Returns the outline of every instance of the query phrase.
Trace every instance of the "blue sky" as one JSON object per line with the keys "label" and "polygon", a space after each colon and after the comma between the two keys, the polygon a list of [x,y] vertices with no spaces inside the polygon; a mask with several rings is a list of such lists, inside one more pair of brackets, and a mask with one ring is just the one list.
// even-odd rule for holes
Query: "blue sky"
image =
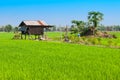
{"label": "blue sky", "polygon": [[101,23],[101,24],[108,25],[120,25],[120,0],[1,0],[0,3],[0,25],[4,25],[9,24],[16,26],[23,20],[43,20],[47,22],[48,24],[59,25],[71,25],[71,20],[80,20],[87,21],[88,12],[93,11],[99,11],[103,13],[104,15],[104,19]]}

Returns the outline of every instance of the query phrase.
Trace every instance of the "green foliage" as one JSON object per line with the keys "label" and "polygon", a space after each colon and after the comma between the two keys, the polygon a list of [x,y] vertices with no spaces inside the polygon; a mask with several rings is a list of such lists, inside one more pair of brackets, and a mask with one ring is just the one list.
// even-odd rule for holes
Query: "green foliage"
{"label": "green foliage", "polygon": [[98,39],[94,38],[93,38],[91,42],[92,44],[97,45],[98,45]]}
{"label": "green foliage", "polygon": [[12,31],[12,26],[10,24],[5,26],[5,31],[8,32]]}
{"label": "green foliage", "polygon": [[72,43],[81,43],[82,41],[83,40],[76,35],[78,34],[71,34],[73,35],[69,35],[69,41],[70,39]]}
{"label": "green foliage", "polygon": [[[88,45],[94,45],[103,46],[115,48],[119,48],[120,46],[120,34],[116,34],[114,32],[114,35],[117,35],[118,38],[103,38],[99,37],[89,36],[85,37],[87,36],[78,37],[77,34],[75,34],[69,35],[69,39],[70,39],[72,43],[76,43]],[[119,33],[119,32],[118,31],[118,33]],[[112,33],[111,32],[111,34],[112,34]]]}
{"label": "green foliage", "polygon": [[18,27],[15,27],[14,30],[14,32],[18,32]]}
{"label": "green foliage", "polygon": [[[90,33],[88,33],[90,30],[89,27],[85,27],[82,32],[82,31],[81,36],[90,35]],[[88,33],[88,34],[87,33]]]}
{"label": "green foliage", "polygon": [[99,22],[102,20],[103,20],[103,14],[100,12],[99,12],[92,11],[88,13],[88,16],[89,14],[88,19],[91,24],[94,24],[92,25],[96,28],[97,27]]}
{"label": "green foliage", "polygon": [[101,45],[101,43],[102,39],[98,37],[97,40],[98,40],[98,44]]}
{"label": "green foliage", "polygon": [[[72,22],[74,25],[72,27],[72,31],[74,31],[74,33],[82,33],[83,30],[85,26],[85,22],[83,21],[72,20]],[[76,28],[75,29],[75,27],[76,27]]]}
{"label": "green foliage", "polygon": [[71,26],[71,31],[70,29],[71,33],[71,34],[75,34],[79,32],[78,30],[79,29],[74,26]]}
{"label": "green foliage", "polygon": [[[93,12],[89,12],[88,15],[88,21],[90,22],[86,23],[83,21],[72,20],[73,25],[74,24],[71,28],[71,33],[74,34],[79,33],[83,35],[87,35],[85,34],[90,35],[91,35],[91,33],[92,31],[92,36],[94,33],[94,36],[96,32],[96,28],[97,28],[100,21],[103,20],[103,14],[99,12],[91,11]],[[87,34],[87,33],[89,29],[89,32],[90,34]]]}
{"label": "green foliage", "polygon": [[99,23],[102,19],[103,21],[103,14],[100,12],[98,12],[92,11],[88,13],[88,18],[90,25],[88,26],[92,26],[93,30],[92,28],[93,31],[94,36],[95,35],[95,31],[98,26]]}

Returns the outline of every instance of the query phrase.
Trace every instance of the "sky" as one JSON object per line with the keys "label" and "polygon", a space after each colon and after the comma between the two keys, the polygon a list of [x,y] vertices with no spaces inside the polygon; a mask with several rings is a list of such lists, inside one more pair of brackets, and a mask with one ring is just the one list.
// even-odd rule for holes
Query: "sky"
{"label": "sky", "polygon": [[5,25],[10,24],[14,26],[18,26],[19,25],[21,21],[26,20],[42,20],[48,23],[48,24],[60,26],[71,25],[71,21],[74,20],[81,20],[87,22],[87,20],[88,12],[93,11],[98,11],[104,14],[104,19],[101,23],[101,24],[109,26],[110,25],[120,25],[120,0],[1,0],[0,3],[0,26],[4,26]]}

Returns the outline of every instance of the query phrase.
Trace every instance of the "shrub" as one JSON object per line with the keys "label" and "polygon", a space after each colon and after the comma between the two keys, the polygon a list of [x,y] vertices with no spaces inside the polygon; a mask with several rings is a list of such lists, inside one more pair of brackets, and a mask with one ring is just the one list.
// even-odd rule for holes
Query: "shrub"
{"label": "shrub", "polygon": [[110,45],[111,47],[113,43],[112,40],[109,40],[107,45],[110,47]]}
{"label": "shrub", "polygon": [[111,36],[116,39],[118,37],[114,34]]}
{"label": "shrub", "polygon": [[97,38],[98,42],[98,44],[101,44],[101,40],[103,40],[101,38]]}
{"label": "shrub", "polygon": [[98,45],[99,41],[98,43],[98,39],[94,38],[93,37],[91,43],[94,45]]}

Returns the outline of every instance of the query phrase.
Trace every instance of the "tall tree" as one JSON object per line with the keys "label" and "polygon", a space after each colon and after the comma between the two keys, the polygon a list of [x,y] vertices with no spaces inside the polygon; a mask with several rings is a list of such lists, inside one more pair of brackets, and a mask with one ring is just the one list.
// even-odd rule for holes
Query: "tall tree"
{"label": "tall tree", "polygon": [[100,12],[99,12],[92,11],[88,13],[88,19],[91,25],[92,23],[93,27],[92,30],[93,28],[93,34],[95,34],[95,30],[98,26],[99,22],[103,20],[103,14]]}

